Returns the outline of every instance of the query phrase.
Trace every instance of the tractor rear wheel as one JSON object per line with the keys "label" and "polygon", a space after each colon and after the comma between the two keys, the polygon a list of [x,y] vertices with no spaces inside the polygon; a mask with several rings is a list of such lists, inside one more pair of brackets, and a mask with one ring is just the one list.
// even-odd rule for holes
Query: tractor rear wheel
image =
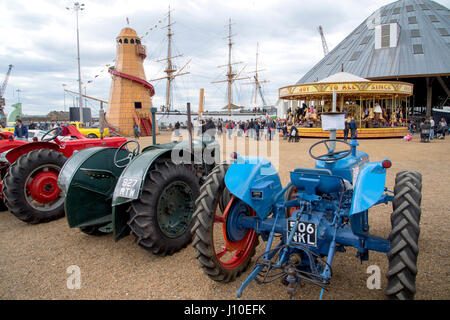
{"label": "tractor rear wheel", "polygon": [[[298,192],[297,188],[293,185],[291,185],[286,191],[284,195],[284,197],[286,202],[297,198],[296,195]],[[294,212],[295,211],[300,209],[300,207],[289,207],[291,208],[286,208],[286,218],[287,218],[291,217]]]}
{"label": "tractor rear wheel", "polygon": [[226,164],[220,164],[214,168],[201,188],[201,193],[196,202],[196,210],[194,214],[193,241],[193,246],[196,251],[196,256],[203,271],[207,275],[213,280],[220,282],[229,282],[233,281],[243,272],[248,268],[252,258],[255,254],[255,249],[258,244],[258,237],[254,230],[245,230],[241,232],[238,240],[232,241],[225,236],[227,233],[227,219],[233,205],[240,205],[244,211],[240,212],[245,214],[252,215],[256,213],[250,208],[244,213],[246,206],[233,196],[229,197],[229,203],[220,203],[228,198],[229,191],[226,188],[224,178],[229,166]]}
{"label": "tractor rear wheel", "polygon": [[54,220],[64,216],[64,197],[57,184],[58,175],[67,158],[61,153],[57,151],[49,149],[34,150],[23,155],[14,163],[9,167],[8,171],[3,180],[3,194],[5,199],[5,203],[11,213],[21,220],[31,224],[37,224]]}
{"label": "tractor rear wheel", "polygon": [[164,256],[171,255],[185,247],[192,241],[192,236],[191,232],[195,201],[199,194],[199,180],[195,173],[187,166],[167,162],[160,164],[155,164],[149,172],[145,180],[141,197],[131,203],[130,210],[130,218],[128,222],[131,232],[135,235],[137,244],[151,253]]}
{"label": "tractor rear wheel", "polygon": [[390,244],[390,251],[388,255],[389,265],[388,271],[386,276],[388,280],[387,288],[385,293],[389,299],[395,299],[408,300],[413,299],[416,292],[415,280],[417,272],[417,259],[419,251],[418,242],[420,231],[421,199],[422,177],[420,173],[412,171],[402,171],[396,175],[394,192],[393,207],[393,212],[391,216],[392,231],[389,236]]}

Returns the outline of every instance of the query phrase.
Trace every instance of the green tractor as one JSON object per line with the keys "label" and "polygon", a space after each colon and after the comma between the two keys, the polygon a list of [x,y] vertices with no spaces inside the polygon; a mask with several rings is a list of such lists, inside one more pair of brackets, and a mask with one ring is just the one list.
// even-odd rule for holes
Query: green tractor
{"label": "green tractor", "polygon": [[135,237],[137,244],[151,253],[159,255],[170,255],[187,246],[191,241],[195,201],[200,193],[200,185],[218,162],[219,144],[212,139],[196,139],[191,142],[186,141],[152,145],[143,149],[141,153],[139,143],[133,140],[128,141],[118,148],[98,147],[82,150],[71,157],[61,170],[58,180],[59,187],[66,194],[65,203],[66,217],[71,228],[80,228],[82,232],[91,235],[101,235],[113,232],[115,242],[132,233]]}

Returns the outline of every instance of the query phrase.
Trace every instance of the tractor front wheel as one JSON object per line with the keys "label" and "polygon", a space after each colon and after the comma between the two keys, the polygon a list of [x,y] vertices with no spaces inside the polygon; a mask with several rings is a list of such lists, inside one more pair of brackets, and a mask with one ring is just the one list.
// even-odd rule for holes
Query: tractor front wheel
{"label": "tractor front wheel", "polygon": [[422,177],[420,173],[412,171],[402,171],[397,174],[395,182],[393,205],[393,211],[391,218],[392,230],[389,235],[390,245],[390,251],[388,255],[389,265],[388,271],[386,276],[388,280],[387,288],[385,293],[389,299],[394,299],[409,300],[413,299],[416,292],[416,286],[415,286],[417,270],[417,259],[419,251],[418,242],[420,231],[421,197]]}
{"label": "tractor front wheel", "polygon": [[167,162],[160,164],[155,164],[149,172],[144,183],[142,194],[140,198],[132,202],[129,210],[130,214],[130,219],[128,223],[132,233],[135,235],[137,244],[151,253],[164,256],[171,255],[185,247],[191,242],[192,238],[191,230],[192,226],[192,217],[194,212],[195,200],[199,194],[199,180],[194,171],[185,165],[177,165]]}
{"label": "tractor front wheel", "polygon": [[[233,223],[239,215],[255,215],[255,212],[245,204],[230,194],[226,188],[224,178],[229,166],[226,164],[221,164],[215,167],[202,186],[200,195],[196,202],[196,210],[194,214],[194,226],[192,230],[194,236],[193,241],[193,245],[196,251],[196,256],[203,271],[207,275],[213,280],[220,282],[229,282],[233,281],[243,272],[248,268],[252,258],[255,254],[255,249],[258,244],[258,236],[255,230],[237,228]],[[229,203],[222,203],[227,199]]]}
{"label": "tractor front wheel", "polygon": [[5,203],[11,213],[21,220],[31,224],[37,224],[54,220],[64,216],[64,197],[57,184],[58,175],[63,165],[67,159],[63,154],[57,151],[49,149],[34,150],[23,155],[14,163],[9,167],[8,171],[3,180],[3,194],[5,199]]}

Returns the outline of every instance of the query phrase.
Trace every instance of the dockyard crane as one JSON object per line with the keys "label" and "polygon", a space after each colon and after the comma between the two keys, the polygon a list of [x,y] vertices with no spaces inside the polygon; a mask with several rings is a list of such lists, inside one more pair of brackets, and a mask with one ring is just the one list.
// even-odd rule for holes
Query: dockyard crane
{"label": "dockyard crane", "polygon": [[11,63],[8,67],[8,70],[6,74],[5,79],[2,84],[0,88],[0,123],[4,124],[6,116],[5,115],[4,111],[4,107],[6,104],[4,96],[4,94],[6,90],[7,85],[13,66]]}
{"label": "dockyard crane", "polygon": [[319,25],[318,30],[320,34],[322,42],[323,49],[324,53],[324,56],[328,55],[329,52],[327,44],[324,36],[323,29],[321,25]]}

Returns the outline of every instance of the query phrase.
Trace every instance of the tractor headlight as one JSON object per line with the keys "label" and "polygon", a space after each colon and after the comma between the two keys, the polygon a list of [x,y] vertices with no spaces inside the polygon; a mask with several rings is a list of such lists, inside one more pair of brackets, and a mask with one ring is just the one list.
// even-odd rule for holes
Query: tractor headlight
{"label": "tractor headlight", "polygon": [[357,180],[357,178],[359,174],[360,168],[359,166],[356,166],[352,168],[352,183],[354,186]]}

